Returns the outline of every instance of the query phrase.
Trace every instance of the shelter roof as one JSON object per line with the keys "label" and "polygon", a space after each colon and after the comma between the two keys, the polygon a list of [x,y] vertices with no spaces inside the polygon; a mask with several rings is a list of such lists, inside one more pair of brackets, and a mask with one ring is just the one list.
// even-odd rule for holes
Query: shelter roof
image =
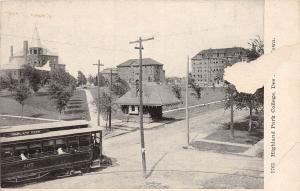
{"label": "shelter roof", "polygon": [[[179,103],[183,102],[176,98],[176,97],[170,88],[166,85],[158,84],[153,82],[149,82],[144,84],[143,85],[143,104],[147,106],[163,106],[181,104]],[[132,88],[124,95],[117,100],[116,103],[120,105],[139,105],[139,98],[138,93],[135,87],[133,88]]]}

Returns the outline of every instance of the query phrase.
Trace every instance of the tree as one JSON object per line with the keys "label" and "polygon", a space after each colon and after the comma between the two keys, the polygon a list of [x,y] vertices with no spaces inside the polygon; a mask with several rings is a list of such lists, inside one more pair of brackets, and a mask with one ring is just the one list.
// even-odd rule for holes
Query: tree
{"label": "tree", "polygon": [[61,116],[62,112],[66,107],[68,102],[73,95],[76,88],[76,79],[68,73],[64,71],[59,70],[51,73],[49,88],[48,90],[50,99],[55,101],[56,107],[60,114],[59,118],[61,119]]}
{"label": "tree", "polygon": [[94,84],[95,80],[95,78],[90,74],[87,79],[87,80],[89,83],[90,84]]}
{"label": "tree", "polygon": [[178,99],[181,99],[182,97],[181,91],[181,87],[179,85],[175,84],[173,85],[172,86],[172,90],[175,95]]}
{"label": "tree", "polygon": [[31,93],[31,91],[29,87],[24,83],[19,83],[16,87],[16,92],[15,97],[16,101],[17,101],[21,104],[22,110],[21,109],[22,114],[22,118],[23,116],[23,109],[25,104],[25,100],[29,97],[30,97]]}
{"label": "tree", "polygon": [[78,71],[77,82],[77,86],[79,86],[86,85],[87,81],[87,80],[84,74],[80,71]]}
{"label": "tree", "polygon": [[71,86],[74,90],[76,87],[76,79],[70,74],[69,73],[62,70],[58,70],[50,72],[50,80],[49,78],[50,83],[54,81],[61,84],[61,85],[66,86]]}
{"label": "tree", "polygon": [[4,76],[3,81],[2,83],[4,87],[8,89],[11,93],[11,94],[15,91],[18,84],[18,80],[14,79],[12,75],[13,74],[9,72],[8,74]]}
{"label": "tree", "polygon": [[[228,82],[225,82],[227,85],[225,90],[227,99],[225,106],[225,109],[232,108],[231,117],[233,119],[233,107],[235,105],[237,109],[241,109],[248,108],[249,110],[249,125],[248,129],[249,133],[252,129],[253,115],[253,110],[257,111],[262,109],[263,107],[264,91],[264,87],[257,89],[257,91],[253,94],[249,94],[241,92],[237,92],[234,86]],[[247,51],[248,62],[252,61],[256,59],[261,56],[264,52],[264,46],[263,42],[260,38],[258,35],[256,39],[250,39],[249,43],[248,43],[250,47]],[[233,121],[234,120],[231,120],[231,125],[233,129]]]}
{"label": "tree", "polygon": [[257,90],[254,94],[242,93],[244,92],[239,93],[236,99],[236,105],[237,109],[241,109],[248,108],[249,110],[249,125],[248,129],[249,133],[252,129],[253,115],[253,110],[259,111],[260,110],[263,108],[263,101],[264,97],[263,92],[264,92],[263,87],[258,89]]}
{"label": "tree", "polygon": [[226,87],[225,90],[225,98],[227,101],[225,103],[225,109],[231,108],[230,109],[230,125],[231,137],[234,138],[234,110],[235,100],[237,100],[238,93],[234,85],[226,81],[225,82]]}
{"label": "tree", "polygon": [[193,95],[195,95],[197,99],[200,99],[201,97],[201,93],[203,89],[203,88],[198,85],[195,81],[193,77],[190,75],[189,78],[189,82],[188,82],[193,91],[192,94]]}
{"label": "tree", "polygon": [[250,39],[249,43],[248,41],[249,48],[247,50],[247,55],[248,61],[252,61],[256,59],[262,55],[264,54],[264,46],[263,41],[260,37],[260,36],[255,37],[257,38],[251,39]]}
{"label": "tree", "polygon": [[119,97],[120,97],[126,93],[130,88],[127,82],[119,77],[117,77],[113,79],[112,84],[112,92]]}
{"label": "tree", "polygon": [[[106,122],[106,128],[107,126],[107,121],[112,120],[110,119],[109,118],[109,113],[111,110],[112,97],[107,93],[105,92],[104,91],[100,97],[100,104],[99,109],[101,113],[105,116]],[[97,99],[96,100],[97,102]]]}
{"label": "tree", "polygon": [[23,72],[24,79],[27,80],[30,86],[34,92],[37,92],[42,85],[42,78],[41,71],[38,70],[29,65],[24,65],[22,70]]}
{"label": "tree", "polygon": [[73,95],[74,93],[74,88],[71,87],[73,86],[65,86],[61,84],[54,81],[55,82],[51,82],[49,86],[49,93],[50,99],[54,100],[54,102],[56,105],[56,107],[60,114],[59,119],[61,119],[61,116],[62,112],[66,107],[68,102]]}
{"label": "tree", "polygon": [[[100,74],[99,81],[100,87],[102,87],[106,85],[106,81],[102,74]],[[98,76],[96,76],[94,80],[94,86],[98,86]]]}

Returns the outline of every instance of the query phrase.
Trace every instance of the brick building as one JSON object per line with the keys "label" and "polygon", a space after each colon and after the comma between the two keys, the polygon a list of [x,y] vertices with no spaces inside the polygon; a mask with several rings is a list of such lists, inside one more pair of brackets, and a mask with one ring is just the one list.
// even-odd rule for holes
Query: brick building
{"label": "brick building", "polygon": [[47,49],[42,47],[40,39],[38,33],[37,28],[35,28],[34,35],[34,37],[31,42],[30,46],[29,47],[28,41],[24,41],[23,44],[23,48],[21,52],[16,52],[15,54],[13,46],[11,46],[10,51],[10,55],[8,63],[1,66],[0,71],[0,76],[9,75],[11,75],[14,79],[21,80],[22,78],[22,69],[24,65],[29,65],[36,68],[36,69],[43,70],[51,71],[60,69],[65,70],[65,65],[63,64],[59,64],[59,57],[56,55],[50,53]]}
{"label": "brick building", "polygon": [[194,78],[196,83],[203,87],[206,86],[223,86],[223,82],[224,68],[232,65],[237,62],[243,61],[247,61],[247,54],[246,49],[239,47],[232,47],[234,48],[213,49],[209,49],[203,50],[196,55],[191,59],[192,67],[192,71],[191,73],[193,78]]}
{"label": "brick building", "polygon": [[[163,64],[160,63],[153,59],[149,58],[144,58],[142,61],[143,77],[143,81],[146,82],[154,82],[161,83],[165,81],[165,72],[163,69]],[[120,77],[121,78],[126,81],[130,84],[135,84],[135,82],[139,80],[139,59],[130,59],[123,63],[118,65],[117,67],[118,73]]]}

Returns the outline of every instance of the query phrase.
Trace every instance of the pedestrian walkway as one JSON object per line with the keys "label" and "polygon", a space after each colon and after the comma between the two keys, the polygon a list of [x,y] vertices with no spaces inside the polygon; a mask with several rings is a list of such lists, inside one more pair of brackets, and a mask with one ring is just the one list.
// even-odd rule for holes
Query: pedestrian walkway
{"label": "pedestrian walkway", "polygon": [[[98,124],[97,107],[95,103],[94,105],[94,100],[90,91],[91,90],[85,89],[84,90],[86,94],[87,101],[90,115],[91,120],[90,121],[92,126],[97,126]],[[101,127],[105,127],[105,126],[106,120],[105,122],[100,114],[100,125]]]}
{"label": "pedestrian walkway", "polygon": [[259,156],[263,154],[264,150],[264,139],[261,140],[255,144],[256,145],[250,146],[252,147],[243,153],[243,154],[249,156]]}
{"label": "pedestrian walkway", "polygon": [[234,146],[243,147],[250,148],[253,146],[251,145],[236,143],[227,142],[219,141],[204,139],[197,139],[197,141],[207,142],[208,143],[212,143],[224,145]]}

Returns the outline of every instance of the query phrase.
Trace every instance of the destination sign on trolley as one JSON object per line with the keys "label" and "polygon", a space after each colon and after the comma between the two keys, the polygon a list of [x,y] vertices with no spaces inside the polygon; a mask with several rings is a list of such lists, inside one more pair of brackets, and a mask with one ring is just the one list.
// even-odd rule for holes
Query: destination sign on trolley
{"label": "destination sign on trolley", "polygon": [[28,135],[39,134],[48,132],[50,130],[44,129],[40,129],[42,130],[28,130],[24,131],[12,132],[8,132],[1,134],[1,137],[8,137],[23,136]]}

